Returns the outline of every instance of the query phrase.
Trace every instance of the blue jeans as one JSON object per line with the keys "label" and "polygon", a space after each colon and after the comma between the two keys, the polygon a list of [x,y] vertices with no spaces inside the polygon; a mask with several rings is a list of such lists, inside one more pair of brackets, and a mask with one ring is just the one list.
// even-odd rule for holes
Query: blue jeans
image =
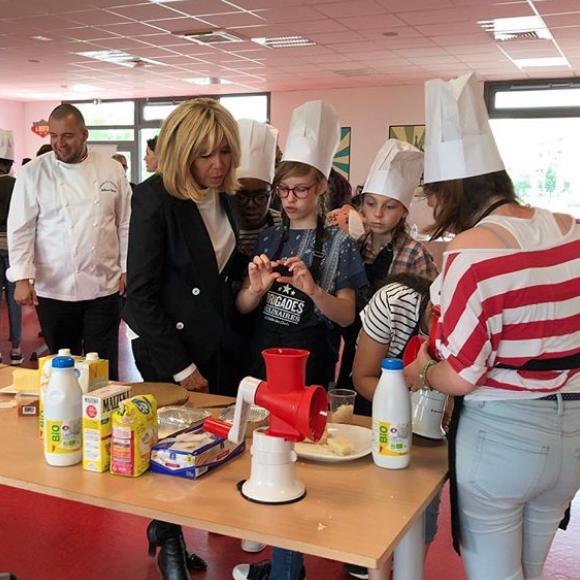
{"label": "blue jeans", "polygon": [[301,571],[303,564],[303,555],[301,553],[279,548],[273,548],[272,553],[272,565],[269,580],[299,580]]}
{"label": "blue jeans", "polygon": [[580,487],[580,400],[560,401],[531,400],[483,402],[465,401],[457,436],[457,466],[458,504],[461,523],[461,549],[468,580],[539,580],[556,531],[566,509]]}
{"label": "blue jeans", "polygon": [[9,255],[7,250],[0,250],[0,280],[5,289],[5,293],[7,305],[9,324],[9,333],[10,331],[9,341],[14,344],[19,344],[21,341],[22,315],[21,307],[16,303],[14,298],[15,288],[15,283],[9,281],[6,277],[6,272],[10,266],[9,261]]}

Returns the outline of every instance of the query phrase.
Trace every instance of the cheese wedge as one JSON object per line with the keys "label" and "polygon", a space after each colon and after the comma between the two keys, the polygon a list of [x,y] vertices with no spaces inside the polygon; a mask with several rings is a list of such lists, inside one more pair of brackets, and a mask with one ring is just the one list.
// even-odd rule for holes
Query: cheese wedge
{"label": "cheese wedge", "polygon": [[328,447],[332,452],[334,454],[338,456],[348,456],[354,452],[354,447],[351,441],[345,437],[329,435],[326,443]]}

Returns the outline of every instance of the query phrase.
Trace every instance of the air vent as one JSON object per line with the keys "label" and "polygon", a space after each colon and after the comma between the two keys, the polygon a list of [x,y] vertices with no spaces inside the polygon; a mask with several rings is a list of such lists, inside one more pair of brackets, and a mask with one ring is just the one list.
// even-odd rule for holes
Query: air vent
{"label": "air vent", "polygon": [[540,40],[552,40],[552,36],[550,31],[542,19],[536,16],[528,17],[506,18],[478,22],[482,29],[490,35],[494,41],[505,42],[519,41],[523,40],[527,41]]}
{"label": "air vent", "polygon": [[174,34],[188,40],[199,44],[206,45],[227,44],[243,42],[244,39],[224,30],[212,30],[208,31],[188,32],[177,32],[172,34]]}

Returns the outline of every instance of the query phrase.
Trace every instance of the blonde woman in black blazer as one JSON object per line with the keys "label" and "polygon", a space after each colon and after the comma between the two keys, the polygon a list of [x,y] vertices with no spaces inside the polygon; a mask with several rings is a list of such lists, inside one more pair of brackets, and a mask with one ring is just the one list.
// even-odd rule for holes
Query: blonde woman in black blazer
{"label": "blonde woman in black blazer", "polygon": [[[156,148],[159,163],[156,174],[137,187],[132,199],[127,272],[127,299],[124,316],[134,338],[132,344],[137,366],[145,381],[177,382],[189,390],[234,395],[242,372],[241,366],[242,350],[236,327],[238,321],[228,276],[237,243],[237,229],[230,200],[236,188],[235,172],[241,158],[237,124],[229,112],[213,99],[200,98],[185,102],[170,114],[162,126]],[[159,564],[164,580],[190,580],[188,569],[205,569],[205,562],[193,554],[186,552],[181,527],[153,520],[148,529],[151,556],[160,547]]]}

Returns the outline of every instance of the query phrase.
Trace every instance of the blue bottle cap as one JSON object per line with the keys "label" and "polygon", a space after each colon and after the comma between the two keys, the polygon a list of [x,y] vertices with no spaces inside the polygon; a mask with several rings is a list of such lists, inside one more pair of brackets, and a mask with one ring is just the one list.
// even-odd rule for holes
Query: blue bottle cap
{"label": "blue bottle cap", "polygon": [[69,356],[58,356],[52,359],[52,368],[74,368],[74,359]]}
{"label": "blue bottle cap", "polygon": [[385,370],[403,370],[404,366],[402,359],[389,359],[387,358],[382,360],[381,368]]}

